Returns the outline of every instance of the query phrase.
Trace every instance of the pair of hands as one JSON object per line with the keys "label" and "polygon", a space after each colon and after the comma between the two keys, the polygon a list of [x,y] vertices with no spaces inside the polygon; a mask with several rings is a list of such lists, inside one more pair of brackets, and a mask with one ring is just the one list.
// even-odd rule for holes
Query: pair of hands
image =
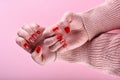
{"label": "pair of hands", "polygon": [[67,53],[66,52],[77,48],[81,46],[86,42],[88,41],[88,36],[83,24],[82,21],[81,17],[79,15],[69,12],[67,13],[65,13],[61,20],[59,22],[48,29],[49,28],[44,29],[46,28],[40,26],[36,24],[28,24],[23,26],[18,32],[18,37],[16,39],[17,44],[23,48],[25,50],[30,53],[34,61],[38,63],[39,64],[44,64],[48,62],[56,60],[57,54],[63,53]]}

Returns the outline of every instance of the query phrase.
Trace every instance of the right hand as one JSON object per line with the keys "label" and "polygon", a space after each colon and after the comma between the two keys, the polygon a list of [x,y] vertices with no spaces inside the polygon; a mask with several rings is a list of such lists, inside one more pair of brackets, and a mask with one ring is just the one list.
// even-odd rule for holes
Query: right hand
{"label": "right hand", "polygon": [[43,40],[44,42],[45,36],[43,36],[44,28],[36,24],[28,24],[26,25],[25,25],[19,30],[17,34],[18,34],[18,37],[16,39],[16,43],[20,46],[25,50],[30,53],[31,53],[31,58],[32,56],[33,60],[39,64],[45,64],[46,62],[53,61],[55,58],[55,54],[49,51],[51,50],[47,49],[49,48],[45,46]]}

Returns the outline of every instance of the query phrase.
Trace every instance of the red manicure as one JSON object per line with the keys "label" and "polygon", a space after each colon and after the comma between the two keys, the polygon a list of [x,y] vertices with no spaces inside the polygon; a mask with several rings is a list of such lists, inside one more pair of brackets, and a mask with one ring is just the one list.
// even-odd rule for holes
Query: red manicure
{"label": "red manicure", "polygon": [[54,29],[53,27],[53,32],[55,32],[59,30],[59,27],[55,27]]}
{"label": "red manicure", "polygon": [[58,41],[61,41],[63,39],[62,35],[58,35],[57,38]]}
{"label": "red manicure", "polygon": [[63,40],[59,42],[62,44],[65,43],[65,40]]}
{"label": "red manicure", "polygon": [[67,43],[64,43],[63,47],[66,48],[67,47]]}
{"label": "red manicure", "polygon": [[27,50],[29,48],[29,44],[25,43],[24,46]]}
{"label": "red manicure", "polygon": [[67,46],[67,44],[65,40],[63,40],[59,43],[63,44],[63,47],[66,48]]}
{"label": "red manicure", "polygon": [[31,38],[30,36],[29,41],[33,43],[34,42],[34,38],[32,36]]}
{"label": "red manicure", "polygon": [[40,53],[41,49],[41,47],[39,45],[36,49],[36,52],[39,53]]}
{"label": "red manicure", "polygon": [[42,32],[38,31],[35,33],[39,34]]}
{"label": "red manicure", "polygon": [[64,29],[67,34],[70,33],[70,27],[65,27]]}
{"label": "red manicure", "polygon": [[37,38],[37,34],[33,34],[32,36],[35,40]]}

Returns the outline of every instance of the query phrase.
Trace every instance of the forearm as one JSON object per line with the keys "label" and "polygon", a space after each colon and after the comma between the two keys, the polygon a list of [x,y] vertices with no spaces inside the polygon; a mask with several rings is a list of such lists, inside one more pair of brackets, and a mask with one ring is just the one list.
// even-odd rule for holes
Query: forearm
{"label": "forearm", "polygon": [[83,19],[83,23],[88,33],[89,39],[90,40],[94,37],[103,32],[105,32],[115,29],[120,28],[120,0],[107,0],[106,2],[102,4],[97,7],[85,12],[81,14],[79,14],[82,18]]}

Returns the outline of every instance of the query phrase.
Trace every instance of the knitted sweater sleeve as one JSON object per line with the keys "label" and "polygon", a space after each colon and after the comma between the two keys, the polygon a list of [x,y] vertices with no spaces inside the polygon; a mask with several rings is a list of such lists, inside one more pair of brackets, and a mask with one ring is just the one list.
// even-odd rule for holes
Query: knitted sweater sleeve
{"label": "knitted sweater sleeve", "polygon": [[106,33],[104,33],[100,35],[93,39],[94,40],[89,41],[82,46],[76,49],[69,51],[65,53],[58,54],[58,59],[59,59],[70,62],[85,63],[91,66],[96,69],[100,69],[99,70],[112,75],[119,76],[120,76],[120,34]]}
{"label": "knitted sweater sleeve", "polygon": [[90,40],[92,39],[99,34],[105,32],[115,29],[120,28],[120,0],[106,0],[105,3],[102,4],[92,9],[82,13],[82,14],[79,15],[82,17],[83,21],[83,23],[88,33],[89,39]]}
{"label": "knitted sweater sleeve", "polygon": [[[110,74],[120,76],[120,34],[113,34],[109,33],[105,33],[97,37],[90,42],[89,41],[87,45],[86,49],[87,47],[87,51],[86,55],[87,53],[87,58],[86,58],[88,61],[87,60],[88,64],[89,64],[96,68],[101,70],[104,71],[108,72]],[[85,52],[84,50],[83,52]]]}

